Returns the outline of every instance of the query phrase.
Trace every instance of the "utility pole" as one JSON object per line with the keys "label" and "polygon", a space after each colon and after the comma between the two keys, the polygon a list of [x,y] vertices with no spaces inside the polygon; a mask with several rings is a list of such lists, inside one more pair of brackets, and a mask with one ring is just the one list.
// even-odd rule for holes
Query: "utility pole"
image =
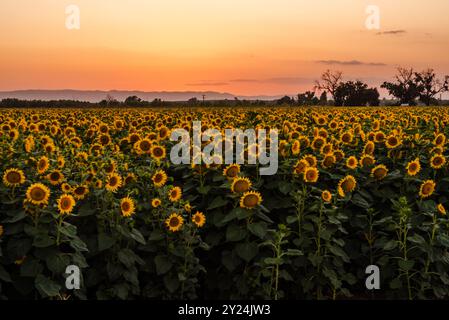
{"label": "utility pole", "polygon": [[204,105],[206,95],[204,94],[202,94],[203,104]]}

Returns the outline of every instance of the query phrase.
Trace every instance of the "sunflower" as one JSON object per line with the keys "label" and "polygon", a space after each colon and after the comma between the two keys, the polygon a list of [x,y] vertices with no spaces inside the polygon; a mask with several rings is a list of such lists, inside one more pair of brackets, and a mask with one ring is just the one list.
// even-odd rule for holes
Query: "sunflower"
{"label": "sunflower", "polygon": [[436,183],[432,180],[426,180],[421,184],[419,192],[419,196],[422,198],[426,198],[431,196],[434,192],[435,191]]}
{"label": "sunflower", "polygon": [[309,165],[309,166],[314,167],[318,166],[317,165],[317,161],[316,157],[310,154],[303,157],[303,159],[307,161]]}
{"label": "sunflower", "polygon": [[373,155],[375,149],[375,145],[374,142],[370,141],[368,141],[365,145],[363,151],[364,154]]}
{"label": "sunflower", "polygon": [[14,168],[10,168],[5,171],[3,177],[3,183],[8,187],[15,187],[21,185],[25,183],[25,176],[22,170]]}
{"label": "sunflower", "polygon": [[161,204],[161,200],[158,198],[154,198],[153,200],[152,198],[151,204],[153,208],[156,208],[160,206]]}
{"label": "sunflower", "polygon": [[437,209],[440,214],[445,215],[446,215],[446,210],[444,206],[440,203],[437,205]]}
{"label": "sunflower", "polygon": [[351,175],[347,175],[347,176],[340,180],[338,184],[338,192],[341,197],[345,197],[346,193],[349,193],[355,190],[357,183],[355,178]]}
{"label": "sunflower", "polygon": [[295,140],[291,147],[291,151],[293,155],[298,155],[300,152],[300,142],[297,140]]}
{"label": "sunflower", "polygon": [[363,167],[367,167],[371,166],[375,164],[375,159],[372,155],[366,154],[361,157],[360,162]]}
{"label": "sunflower", "polygon": [[322,166],[325,168],[329,168],[333,166],[337,161],[336,157],[335,156],[333,153],[328,153],[330,154],[325,155],[324,159],[322,161]]}
{"label": "sunflower", "polygon": [[254,208],[262,202],[262,198],[259,192],[251,191],[247,192],[246,191],[240,199],[240,207],[249,209],[253,209]]}
{"label": "sunflower", "polygon": [[418,157],[416,159],[408,163],[406,167],[407,173],[410,176],[414,176],[420,172],[421,168],[420,162]]}
{"label": "sunflower", "polygon": [[67,214],[67,215],[71,213],[75,205],[75,200],[73,196],[68,194],[62,194],[57,201],[58,209],[61,215]]}
{"label": "sunflower", "polygon": [[313,167],[309,167],[305,169],[304,176],[304,181],[308,183],[314,183],[318,181],[319,176],[319,172],[317,168]]}
{"label": "sunflower", "polygon": [[232,179],[236,177],[240,172],[240,165],[236,164],[229,164],[223,171],[223,176],[225,176],[230,179]]}
{"label": "sunflower", "polygon": [[251,188],[251,182],[248,178],[244,177],[235,177],[233,181],[231,187],[231,191],[234,193],[243,193],[247,191]]}
{"label": "sunflower", "polygon": [[138,153],[141,154],[150,154],[152,146],[152,141],[149,139],[145,138],[140,140],[135,143],[135,147]]}
{"label": "sunflower", "polygon": [[86,196],[89,191],[88,187],[85,185],[79,185],[75,187],[74,187],[72,191],[74,195],[77,200],[82,200]]}
{"label": "sunflower", "polygon": [[385,141],[385,144],[388,149],[393,149],[397,147],[402,143],[400,139],[394,135],[391,135],[387,137]]}
{"label": "sunflower", "polygon": [[122,216],[127,217],[129,217],[134,214],[135,210],[135,205],[133,199],[129,198],[130,197],[126,197],[122,199],[121,200],[120,204],[121,212]]}
{"label": "sunflower", "polygon": [[46,205],[48,202],[50,195],[50,191],[48,187],[40,183],[35,183],[28,187],[26,194],[26,197],[28,201],[35,205]]}
{"label": "sunflower", "polygon": [[330,203],[332,199],[332,194],[327,190],[326,190],[322,192],[321,197],[324,202]]}
{"label": "sunflower", "polygon": [[444,134],[441,133],[437,135],[436,136],[433,142],[435,146],[441,146],[445,144],[446,140],[446,138]]}
{"label": "sunflower", "polygon": [[382,164],[381,164],[379,165],[378,165],[371,170],[371,176],[377,180],[381,180],[385,178],[388,172],[388,170],[386,166]]}
{"label": "sunflower", "polygon": [[182,227],[184,222],[184,220],[182,216],[176,213],[172,213],[165,221],[166,226],[168,227],[170,231],[175,232],[179,231]]}
{"label": "sunflower", "polygon": [[297,162],[294,167],[294,172],[295,174],[299,174],[304,173],[304,172],[309,166],[309,162],[307,160],[303,159],[298,161]]}
{"label": "sunflower", "polygon": [[159,170],[155,172],[156,173],[152,176],[152,180],[154,184],[154,186],[158,188],[164,186],[167,181],[167,175],[164,170]]}
{"label": "sunflower", "polygon": [[122,186],[122,180],[121,176],[115,173],[113,173],[108,176],[106,185],[105,186],[105,187],[108,191],[115,192]]}
{"label": "sunflower", "polygon": [[49,159],[45,156],[43,156],[38,160],[37,165],[37,170],[39,174],[43,174],[44,173],[48,170],[49,166]]}
{"label": "sunflower", "polygon": [[72,192],[73,188],[67,183],[63,183],[61,186],[61,190],[66,193],[68,193]]}
{"label": "sunflower", "polygon": [[182,192],[180,187],[172,187],[170,190],[168,195],[171,202],[175,202],[179,201],[182,195]]}
{"label": "sunflower", "polygon": [[355,156],[351,156],[347,159],[346,164],[346,166],[350,169],[356,169],[358,165],[358,161],[356,157]]}
{"label": "sunflower", "polygon": [[157,160],[159,160],[164,159],[166,155],[166,148],[160,145],[152,145],[150,151],[151,157]]}
{"label": "sunflower", "polygon": [[433,169],[438,169],[442,168],[445,164],[446,162],[446,158],[442,155],[436,154],[434,155],[433,155],[430,161],[430,164]]}
{"label": "sunflower", "polygon": [[63,156],[59,156],[57,159],[57,164],[59,168],[63,168],[65,164],[65,160]]}
{"label": "sunflower", "polygon": [[184,206],[185,211],[189,213],[191,212],[192,208],[193,207],[189,204],[191,203],[186,203]]}
{"label": "sunflower", "polygon": [[64,176],[61,172],[60,170],[55,170],[47,175],[47,180],[49,180],[50,184],[54,185],[58,185],[64,180]]}
{"label": "sunflower", "polygon": [[192,222],[199,228],[203,227],[206,222],[206,218],[204,214],[201,212],[197,211],[192,217]]}

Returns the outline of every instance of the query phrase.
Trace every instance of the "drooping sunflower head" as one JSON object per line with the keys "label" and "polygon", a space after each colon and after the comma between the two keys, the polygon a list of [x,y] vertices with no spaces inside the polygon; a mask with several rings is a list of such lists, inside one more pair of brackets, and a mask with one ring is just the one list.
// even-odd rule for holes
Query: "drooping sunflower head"
{"label": "drooping sunflower head", "polygon": [[414,176],[420,172],[421,168],[420,162],[418,157],[417,159],[414,160],[408,163],[406,168],[408,176]]}
{"label": "drooping sunflower head", "polygon": [[332,153],[330,153],[325,155],[322,161],[322,166],[325,168],[329,168],[333,166],[337,161],[337,160],[334,154]]}
{"label": "drooping sunflower head", "polygon": [[204,226],[206,222],[206,218],[204,214],[201,212],[197,211],[192,217],[192,222],[199,228],[200,228]]}
{"label": "drooping sunflower head", "polygon": [[3,175],[3,183],[8,187],[16,187],[25,183],[25,176],[22,170],[14,168],[12,168],[6,170]]}
{"label": "drooping sunflower head", "polygon": [[340,196],[344,197],[346,193],[349,193],[355,190],[357,183],[355,178],[351,175],[347,175],[347,176],[340,180],[338,186],[338,192]]}
{"label": "drooping sunflower head", "polygon": [[439,133],[435,138],[433,142],[435,144],[433,145],[439,146],[443,146],[446,142],[446,138],[444,134],[443,133]]}
{"label": "drooping sunflower head", "polygon": [[129,217],[135,213],[135,205],[134,200],[128,197],[124,197],[126,198],[121,199],[120,206],[122,216],[127,217]]}
{"label": "drooping sunflower head", "polygon": [[167,175],[164,170],[157,170],[152,177],[152,180],[154,184],[154,186],[158,188],[163,186],[166,184],[167,180]]}
{"label": "drooping sunflower head", "polygon": [[298,155],[300,152],[300,142],[297,140],[295,140],[292,145],[291,147],[291,151],[293,155]]}
{"label": "drooping sunflower head", "polygon": [[230,164],[232,165],[228,165],[223,171],[223,176],[225,176],[230,179],[237,177],[240,172],[240,165],[236,164]]}
{"label": "drooping sunflower head", "polygon": [[313,167],[309,167],[305,169],[304,176],[304,181],[308,183],[314,183],[318,181],[319,176],[319,172],[317,168]]}
{"label": "drooping sunflower head", "polygon": [[38,160],[37,165],[37,170],[39,174],[43,174],[44,173],[48,170],[49,166],[49,159],[45,156],[43,156]]}
{"label": "drooping sunflower head", "polygon": [[294,167],[293,172],[296,174],[300,174],[304,173],[304,172],[309,166],[309,162],[307,160],[303,159],[298,161],[297,162]]}
{"label": "drooping sunflower head", "polygon": [[250,192],[245,192],[242,196],[240,200],[240,207],[248,209],[253,209],[262,202],[262,198],[259,192],[253,191],[248,191]]}
{"label": "drooping sunflower head", "polygon": [[368,141],[365,145],[363,151],[364,155],[365,154],[373,155],[375,147],[375,145],[373,141]]}
{"label": "drooping sunflower head", "polygon": [[446,158],[442,155],[438,154],[436,154],[431,157],[430,164],[433,169],[440,169],[444,166],[446,162]]}
{"label": "drooping sunflower head", "polygon": [[180,200],[182,195],[182,193],[181,188],[176,186],[176,187],[171,188],[168,193],[169,200],[172,202],[176,202]]}
{"label": "drooping sunflower head", "polygon": [[29,202],[35,205],[44,205],[48,204],[48,202],[50,195],[50,191],[48,187],[40,183],[35,183],[28,187],[26,194],[26,197]]}
{"label": "drooping sunflower head", "polygon": [[419,196],[422,198],[426,198],[431,196],[434,192],[435,191],[436,183],[432,180],[426,180],[421,184],[419,192]]}
{"label": "drooping sunflower head", "polygon": [[358,165],[358,161],[356,157],[355,156],[351,156],[347,159],[346,164],[346,166],[350,169],[356,169]]}
{"label": "drooping sunflower head", "polygon": [[329,190],[324,190],[321,195],[322,200],[327,203],[330,203],[332,200],[332,195]]}
{"label": "drooping sunflower head", "polygon": [[385,178],[388,173],[388,170],[386,166],[382,164],[381,164],[379,165],[378,165],[371,170],[371,176],[377,180],[381,180]]}
{"label": "drooping sunflower head", "polygon": [[360,162],[363,167],[367,167],[371,166],[375,164],[375,158],[371,155],[365,154],[361,157]]}
{"label": "drooping sunflower head", "polygon": [[307,161],[309,165],[309,166],[314,167],[318,166],[317,165],[317,158],[313,155],[309,154],[303,157],[303,159]]}
{"label": "drooping sunflower head", "polygon": [[439,203],[437,206],[437,208],[438,212],[442,215],[446,215],[447,212],[446,211],[445,206],[444,208],[443,204]]}
{"label": "drooping sunflower head", "polygon": [[68,194],[64,194],[60,196],[57,201],[58,209],[61,215],[67,215],[71,213],[72,212],[75,205],[75,200],[73,196]]}
{"label": "drooping sunflower head", "polygon": [[165,223],[168,228],[171,232],[178,232],[182,227],[184,222],[184,218],[180,215],[176,213],[172,213],[165,221]]}
{"label": "drooping sunflower head", "polygon": [[233,181],[231,187],[231,191],[234,193],[243,193],[247,191],[251,188],[251,182],[248,178],[244,177],[235,177]]}

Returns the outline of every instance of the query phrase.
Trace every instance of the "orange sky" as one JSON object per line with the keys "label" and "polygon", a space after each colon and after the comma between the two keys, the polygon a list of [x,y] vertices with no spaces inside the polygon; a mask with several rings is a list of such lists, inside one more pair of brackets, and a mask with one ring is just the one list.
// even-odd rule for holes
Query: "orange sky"
{"label": "orange sky", "polygon": [[[306,0],[46,0],[0,0],[0,90],[31,89],[117,89],[154,91],[159,90],[210,90],[245,95],[258,95],[291,94],[311,88],[314,80],[327,68],[343,70],[347,79],[359,78],[377,86],[384,80],[390,79],[396,66],[432,67],[442,74],[449,74],[449,1],[445,0]],[[65,7],[70,4],[78,5],[81,12],[81,30],[67,30],[65,26]],[[377,4],[381,10],[381,30],[365,29],[366,5]],[[402,31],[395,34],[387,34],[394,30]],[[347,63],[356,60],[360,63]]]}

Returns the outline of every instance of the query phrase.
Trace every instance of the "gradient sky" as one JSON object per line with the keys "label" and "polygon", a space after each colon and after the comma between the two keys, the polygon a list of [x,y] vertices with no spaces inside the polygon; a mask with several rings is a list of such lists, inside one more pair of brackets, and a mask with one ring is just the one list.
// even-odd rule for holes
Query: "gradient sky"
{"label": "gradient sky", "polygon": [[[33,89],[98,89],[190,91],[210,90],[245,95],[259,95],[292,94],[312,88],[314,80],[327,68],[342,70],[346,79],[360,79],[377,86],[384,80],[391,79],[397,65],[419,68],[434,67],[439,74],[449,74],[449,0],[443,0],[259,0],[0,0],[0,90]],[[70,4],[77,4],[81,11],[81,30],[67,30],[65,26],[65,7]],[[365,29],[366,5],[378,5],[381,10],[381,30]]]}

